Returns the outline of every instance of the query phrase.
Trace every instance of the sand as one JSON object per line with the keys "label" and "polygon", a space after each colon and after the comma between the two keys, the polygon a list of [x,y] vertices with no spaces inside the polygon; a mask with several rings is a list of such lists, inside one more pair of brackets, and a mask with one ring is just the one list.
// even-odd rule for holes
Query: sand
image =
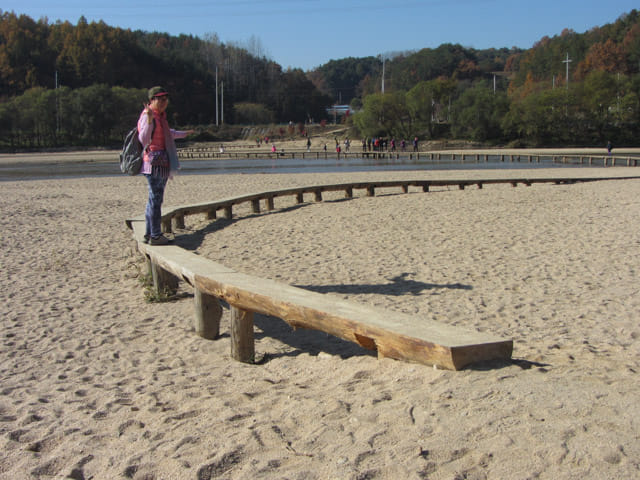
{"label": "sand", "polygon": [[[2,288],[0,370],[0,477],[10,479],[49,478],[96,479],[464,479],[602,479],[637,478],[640,474],[639,410],[640,314],[640,179],[567,185],[489,186],[479,189],[438,188],[429,193],[381,190],[376,197],[334,198],[297,207],[291,199],[276,199],[276,212],[253,215],[239,207],[235,213],[248,218],[209,222],[192,216],[175,238],[212,259],[244,271],[348,299],[514,338],[514,362],[483,365],[456,372],[389,360],[320,332],[294,331],[278,319],[256,317],[256,351],[266,356],[262,365],[240,364],[229,359],[228,309],[223,314],[220,339],[208,342],[193,333],[193,292],[183,287],[174,302],[146,303],[139,277],[145,266],[135,251],[123,219],[143,212],[146,195],[144,180],[125,177],[0,182]],[[169,183],[165,204],[177,205],[290,186],[374,179],[553,176],[640,175],[640,170],[619,167],[571,170],[402,172],[296,175],[234,175],[180,176]]]}

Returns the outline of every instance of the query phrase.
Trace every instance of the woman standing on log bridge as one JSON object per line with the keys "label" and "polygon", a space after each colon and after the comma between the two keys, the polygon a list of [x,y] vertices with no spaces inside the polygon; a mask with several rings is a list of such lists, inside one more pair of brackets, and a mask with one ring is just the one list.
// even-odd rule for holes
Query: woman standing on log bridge
{"label": "woman standing on log bridge", "polygon": [[167,120],[166,112],[169,96],[168,92],[162,86],[155,86],[148,91],[149,102],[145,107],[138,120],[138,134],[141,144],[146,146],[141,171],[148,180],[149,196],[145,212],[146,230],[144,237],[146,242],[152,245],[165,245],[169,243],[168,239],[162,235],[161,226],[161,208],[166,184],[168,179],[178,171],[179,165],[177,152],[174,140],[192,134],[194,130],[180,131],[170,129]]}

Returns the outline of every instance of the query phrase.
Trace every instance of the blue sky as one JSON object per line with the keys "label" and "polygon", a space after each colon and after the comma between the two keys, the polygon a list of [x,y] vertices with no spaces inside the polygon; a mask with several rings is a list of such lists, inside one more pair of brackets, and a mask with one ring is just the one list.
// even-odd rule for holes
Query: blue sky
{"label": "blue sky", "polygon": [[107,25],[135,30],[167,32],[173,35],[189,34],[203,38],[214,33],[224,43],[260,46],[263,54],[283,66],[308,70],[334,59],[383,55],[392,52],[418,50],[425,47],[434,48],[444,43],[456,43],[477,49],[511,47],[529,48],[542,37],[558,35],[567,27],[581,34],[593,27],[613,22],[622,14],[640,8],[636,1],[618,0],[532,0],[528,1],[510,0],[272,0],[155,0],[108,0],[98,3],[82,0],[2,0],[2,11],[28,15],[37,20],[46,16],[50,24],[60,20],[75,24],[82,15],[90,22],[103,20]]}

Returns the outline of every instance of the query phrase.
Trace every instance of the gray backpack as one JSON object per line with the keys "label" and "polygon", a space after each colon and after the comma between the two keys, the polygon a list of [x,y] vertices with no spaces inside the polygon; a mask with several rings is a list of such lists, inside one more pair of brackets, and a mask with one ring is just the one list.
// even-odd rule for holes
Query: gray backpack
{"label": "gray backpack", "polygon": [[[139,140],[137,126],[128,132],[125,138],[123,148],[120,154],[120,168],[122,172],[131,175],[136,175],[140,172],[143,160],[144,151],[145,149]],[[152,137],[155,127],[155,118],[152,130]]]}

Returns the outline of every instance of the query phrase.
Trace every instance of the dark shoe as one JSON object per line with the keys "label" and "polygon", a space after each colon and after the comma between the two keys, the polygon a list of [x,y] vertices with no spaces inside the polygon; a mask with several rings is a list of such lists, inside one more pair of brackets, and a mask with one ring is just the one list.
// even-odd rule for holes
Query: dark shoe
{"label": "dark shoe", "polygon": [[170,240],[165,237],[161,235],[157,237],[151,237],[149,241],[149,244],[155,246],[166,245],[170,243]]}
{"label": "dark shoe", "polygon": [[148,244],[149,242],[150,236],[145,234],[143,238],[143,243]]}

